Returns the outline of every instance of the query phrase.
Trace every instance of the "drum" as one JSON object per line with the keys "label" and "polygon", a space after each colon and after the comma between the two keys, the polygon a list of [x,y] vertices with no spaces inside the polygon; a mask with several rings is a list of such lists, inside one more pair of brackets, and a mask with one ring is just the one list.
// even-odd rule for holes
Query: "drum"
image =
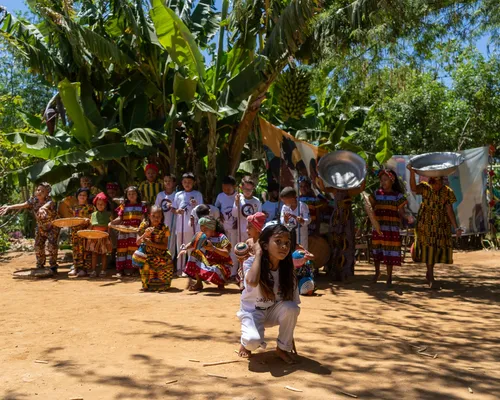
{"label": "drum", "polygon": [[145,263],[147,259],[147,256],[145,252],[145,246],[143,243],[133,254],[132,259],[132,263],[133,267],[141,269],[143,268]]}
{"label": "drum", "polygon": [[314,291],[315,287],[313,279],[310,277],[305,277],[301,279],[300,280],[298,284],[299,293],[302,295],[310,296],[314,294]]}
{"label": "drum", "polygon": [[195,251],[196,250],[201,250],[206,244],[208,240],[207,235],[202,232],[198,232],[198,233],[194,235],[191,241],[191,244]]}
{"label": "drum", "polygon": [[52,226],[53,225],[59,228],[72,227],[83,225],[87,222],[85,218],[75,217],[70,217],[68,218],[63,218],[57,219],[52,222]]}
{"label": "drum", "polygon": [[82,230],[77,232],[77,235],[83,238],[88,239],[92,239],[97,240],[109,237],[108,233],[103,231],[93,230]]}
{"label": "drum", "polygon": [[244,242],[239,242],[241,243],[237,243],[234,247],[234,254],[239,258],[245,258],[248,254],[250,250],[248,245]]}
{"label": "drum", "polygon": [[331,250],[327,240],[324,237],[316,235],[309,236],[308,247],[309,247],[308,251],[313,254],[315,258],[314,262],[317,269],[327,265],[331,255]]}

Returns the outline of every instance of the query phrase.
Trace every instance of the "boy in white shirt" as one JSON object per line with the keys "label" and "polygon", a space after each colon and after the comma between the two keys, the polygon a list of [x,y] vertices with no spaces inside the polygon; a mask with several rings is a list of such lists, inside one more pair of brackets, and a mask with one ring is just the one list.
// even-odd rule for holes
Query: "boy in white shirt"
{"label": "boy in white shirt", "polygon": [[281,200],[284,204],[281,211],[280,222],[290,229],[297,229],[297,242],[306,250],[308,250],[308,228],[307,226],[310,222],[309,209],[306,204],[297,200],[297,191],[291,187],[286,187],[281,191],[280,196]]}
{"label": "boy in white shirt", "polygon": [[[216,199],[215,206],[220,210],[220,218],[223,224],[226,235],[231,243],[233,248],[238,242],[237,227],[237,219],[234,217],[232,212],[235,200],[236,192],[236,181],[234,177],[230,176],[226,176],[222,182],[222,193],[219,194]],[[232,251],[231,256],[233,263],[233,268],[230,274],[233,276],[237,274],[238,264],[238,260]]]}
{"label": "boy in white shirt", "polygon": [[248,239],[247,228],[247,217],[256,213],[262,211],[262,206],[260,201],[255,197],[253,195],[255,187],[255,184],[249,175],[242,179],[242,184],[241,184],[243,195],[239,194],[236,195],[232,211],[233,216],[240,225],[237,226],[237,242],[243,242]]}
{"label": "boy in white shirt", "polygon": [[274,220],[278,220],[280,216],[281,208],[283,203],[279,201],[279,187],[274,182],[268,186],[268,191],[269,199],[262,206],[262,211],[266,216],[266,223]]}
{"label": "boy in white shirt", "polygon": [[[184,190],[176,193],[173,202],[174,213],[177,214],[176,223],[176,232],[177,254],[180,252],[182,244],[190,242],[193,236],[193,228],[190,224],[190,216],[193,209],[199,204],[203,204],[203,197],[201,193],[193,189],[195,182],[195,175],[191,172],[183,174],[181,183],[184,189]],[[177,275],[181,276],[187,260],[186,255],[177,258]]]}
{"label": "boy in white shirt", "polygon": [[163,212],[164,218],[164,224],[169,228],[170,234],[168,245],[169,251],[174,258],[175,254],[176,244],[175,235],[175,215],[173,211],[173,203],[175,198],[175,194],[176,178],[174,175],[167,175],[163,178],[164,190],[158,194],[156,198],[155,205],[161,208]]}

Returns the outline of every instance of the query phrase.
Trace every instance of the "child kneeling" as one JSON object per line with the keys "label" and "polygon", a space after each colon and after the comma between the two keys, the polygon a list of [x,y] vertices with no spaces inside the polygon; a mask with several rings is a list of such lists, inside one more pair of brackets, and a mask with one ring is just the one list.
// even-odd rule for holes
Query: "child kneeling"
{"label": "child kneeling", "polygon": [[291,253],[291,249],[296,246],[292,243],[290,233],[284,225],[278,224],[273,224],[262,231],[258,241],[254,244],[253,255],[245,261],[243,266],[244,280],[244,289],[241,296],[241,307],[237,315],[241,322],[241,345],[239,353],[240,357],[247,358],[259,347],[266,348],[267,344],[264,340],[265,327],[279,326],[279,332],[276,351],[278,356],[287,363],[292,365],[295,361],[292,351],[296,354],[293,335],[300,309],[298,305],[300,301]]}

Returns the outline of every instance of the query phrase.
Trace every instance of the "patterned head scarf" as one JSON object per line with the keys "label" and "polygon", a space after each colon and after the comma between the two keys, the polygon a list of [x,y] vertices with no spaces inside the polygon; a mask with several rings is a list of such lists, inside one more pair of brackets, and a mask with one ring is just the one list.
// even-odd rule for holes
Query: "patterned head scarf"
{"label": "patterned head scarf", "polygon": [[199,220],[199,224],[200,226],[204,226],[207,228],[211,230],[216,230],[217,223],[215,219],[208,217],[203,217]]}
{"label": "patterned head scarf", "polygon": [[119,190],[119,184],[115,182],[108,182],[106,185],[106,189],[110,189]]}
{"label": "patterned head scarf", "polygon": [[395,177],[391,170],[385,169],[381,169],[378,174],[379,178],[380,178],[384,175],[386,175],[394,184],[395,180]]}
{"label": "patterned head scarf", "polygon": [[41,186],[44,187],[47,191],[49,195],[51,191],[51,186],[50,184],[46,182],[43,182],[38,185],[39,186]]}

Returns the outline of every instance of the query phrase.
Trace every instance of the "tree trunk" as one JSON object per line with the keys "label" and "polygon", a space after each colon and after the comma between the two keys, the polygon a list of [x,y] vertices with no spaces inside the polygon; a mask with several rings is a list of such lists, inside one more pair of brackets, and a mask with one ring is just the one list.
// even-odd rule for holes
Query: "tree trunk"
{"label": "tree trunk", "polygon": [[229,150],[229,174],[234,176],[236,174],[240,161],[244,146],[247,140],[255,119],[260,109],[261,104],[271,84],[277,76],[275,72],[266,82],[259,86],[259,88],[255,93],[251,95],[246,109],[241,120],[231,138]]}
{"label": "tree trunk", "polygon": [[217,148],[218,136],[216,128],[217,128],[217,116],[209,112],[207,115],[209,131],[207,155],[208,159],[207,166],[207,176],[205,196],[208,203],[212,203],[212,200],[214,200],[216,177],[216,170]]}

